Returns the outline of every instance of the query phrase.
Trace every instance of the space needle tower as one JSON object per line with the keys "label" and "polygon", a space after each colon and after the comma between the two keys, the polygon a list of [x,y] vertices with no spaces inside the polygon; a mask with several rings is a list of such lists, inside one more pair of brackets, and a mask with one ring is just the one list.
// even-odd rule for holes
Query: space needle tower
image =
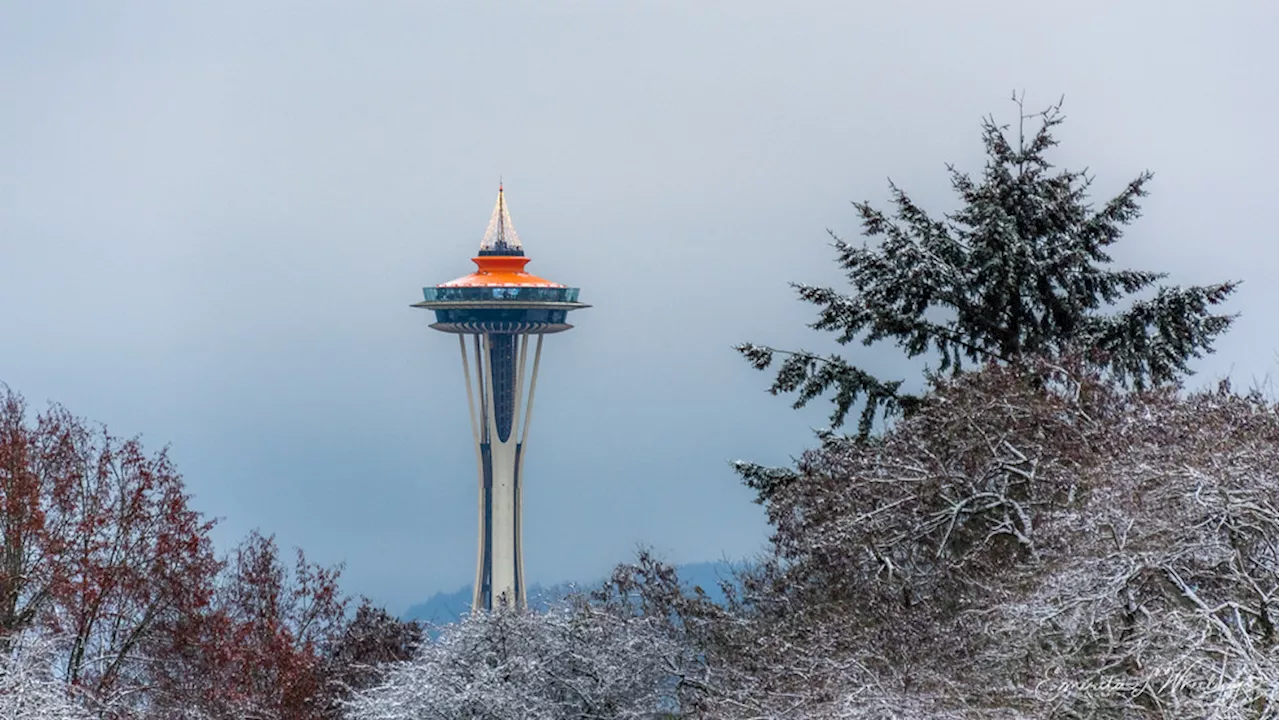
{"label": "space needle tower", "polygon": [[544,336],[569,330],[567,312],[589,306],[578,301],[579,290],[529,274],[524,269],[529,260],[513,227],[500,183],[497,200],[477,256],[472,259],[478,268],[471,274],[424,290],[424,301],[412,305],[436,313],[432,329],[457,335],[461,352],[473,441],[478,465],[478,551],[472,610],[489,610],[501,606],[524,606],[526,600],[521,541],[523,469]]}

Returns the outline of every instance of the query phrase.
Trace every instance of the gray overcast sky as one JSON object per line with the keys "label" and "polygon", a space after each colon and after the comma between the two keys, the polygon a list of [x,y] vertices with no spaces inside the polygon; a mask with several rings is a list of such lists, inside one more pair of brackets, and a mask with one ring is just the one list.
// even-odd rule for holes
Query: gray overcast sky
{"label": "gray overcast sky", "polygon": [[[398,2],[42,2],[0,2],[0,378],[41,406],[48,399],[172,452],[204,512],[225,518],[216,536],[224,549],[255,526],[325,562],[347,561],[345,586],[402,610],[415,600],[469,583],[474,566],[474,461],[455,341],[427,329],[428,313],[408,308],[422,288],[469,272],[501,176],[534,273],[579,287],[593,308],[576,314],[577,330],[548,340],[527,470],[526,568],[533,581],[591,580],[647,542],[676,562],[744,556],[764,546],[766,526],[725,462],[738,457],[779,464],[809,444],[828,407],[794,413],[729,347],[745,340],[826,350],[830,341],[803,328],[813,312],[793,298],[786,281],[837,282],[825,228],[856,237],[852,200],[886,201],[888,176],[935,213],[953,208],[943,163],[979,170],[981,115],[1013,120],[1012,88],[1038,108],[1066,95],[1059,163],[1093,170],[1100,201],[1148,167],[1156,173],[1144,214],[1115,253],[1120,264],[1170,271],[1174,283],[1244,280],[1231,306],[1243,315],[1193,383],[1228,375],[1246,384],[1275,370],[1277,345],[1277,6],[1274,1],[880,2],[542,2],[521,4]],[[893,349],[855,350],[858,360],[886,374],[910,372]]]}

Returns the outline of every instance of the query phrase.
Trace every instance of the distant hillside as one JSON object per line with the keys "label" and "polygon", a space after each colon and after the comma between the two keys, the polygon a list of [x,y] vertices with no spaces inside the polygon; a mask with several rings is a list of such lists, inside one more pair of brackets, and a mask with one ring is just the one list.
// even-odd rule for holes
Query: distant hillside
{"label": "distant hillside", "polygon": [[[402,616],[405,621],[416,620],[433,625],[440,625],[456,622],[469,610],[473,591],[471,584],[452,592],[438,592],[424,602],[412,605]],[[723,561],[714,561],[677,565],[676,569],[682,585],[690,591],[695,587],[701,587],[714,602],[721,603],[726,599],[719,586],[720,580],[732,578],[731,564]],[[586,591],[597,587],[604,582],[602,578],[591,583],[577,584],[566,582],[546,587],[536,583],[529,585],[527,592],[529,607],[538,610],[544,610],[550,605],[575,590]]]}

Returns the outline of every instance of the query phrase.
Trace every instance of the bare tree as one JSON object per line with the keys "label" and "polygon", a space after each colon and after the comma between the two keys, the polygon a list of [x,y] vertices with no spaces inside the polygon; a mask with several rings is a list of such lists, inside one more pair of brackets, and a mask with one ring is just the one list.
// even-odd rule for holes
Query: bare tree
{"label": "bare tree", "polygon": [[1079,365],[1059,367],[1043,361],[1025,368],[995,367],[940,383],[918,412],[881,438],[866,443],[828,435],[823,447],[804,455],[794,479],[778,486],[765,505],[774,528],[774,556],[744,579],[741,613],[754,623],[759,636],[722,654],[721,661],[750,678],[736,702],[752,712],[784,710],[786,701],[824,717],[999,716],[1053,717],[1264,718],[1277,713],[1277,412],[1274,404],[1257,395],[1239,396],[1227,387],[1185,395],[1172,388],[1130,394]]}
{"label": "bare tree", "polygon": [[398,619],[363,597],[355,615],[327,645],[322,672],[327,681],[330,706],[326,711],[326,717],[340,717],[344,699],[350,698],[355,692],[372,687],[385,679],[386,673],[395,663],[409,661],[415,657],[424,640],[424,629],[419,622]]}
{"label": "bare tree", "polygon": [[0,718],[7,720],[88,720],[93,716],[74,698],[74,688],[55,672],[65,654],[53,637],[30,631],[9,635],[6,649],[0,656]]}

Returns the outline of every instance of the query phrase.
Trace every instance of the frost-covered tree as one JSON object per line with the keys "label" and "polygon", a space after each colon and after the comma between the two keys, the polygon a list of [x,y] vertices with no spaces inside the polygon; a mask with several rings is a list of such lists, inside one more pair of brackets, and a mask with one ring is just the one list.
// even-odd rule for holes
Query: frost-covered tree
{"label": "frost-covered tree", "polygon": [[424,629],[418,621],[403,621],[364,598],[353,616],[328,644],[322,668],[330,704],[325,717],[340,717],[342,702],[353,693],[373,686],[383,679],[387,670],[395,663],[413,659],[424,640]]}
{"label": "frost-covered tree", "polygon": [[67,653],[49,636],[30,631],[8,634],[5,650],[0,655],[0,717],[4,720],[89,720],[92,716],[75,698],[75,689],[57,674],[56,670]]}
{"label": "frost-covered tree", "polygon": [[[1145,171],[1099,208],[1089,202],[1092,177],[1085,171],[1056,170],[1048,155],[1057,142],[1052,133],[1063,120],[1059,105],[1029,116],[1021,111],[1016,139],[991,117],[981,125],[987,165],[978,179],[948,165],[960,209],[940,217],[928,214],[892,182],[893,217],[867,203],[855,203],[867,237],[879,240],[878,245],[852,244],[833,236],[839,264],[852,284],[852,293],[793,283],[801,298],[821,308],[813,328],[836,333],[838,343],[891,341],[912,357],[933,354],[941,371],[959,371],[965,363],[1012,362],[1030,355],[1054,355],[1070,350],[1087,351],[1090,360],[1136,388],[1163,383],[1187,374],[1189,361],[1211,351],[1212,341],[1229,327],[1233,317],[1213,312],[1236,288],[1234,281],[1188,288],[1162,285],[1162,273],[1112,269],[1109,249],[1140,214],[1139,201],[1153,175]],[[863,402],[858,429],[865,438],[879,412],[887,417],[909,409],[919,399],[902,391],[902,379],[881,380],[840,356],[784,351],[746,343],[737,348],[756,369],[768,369],[777,355],[784,355],[770,392],[797,393],[796,408],[830,392],[834,398],[833,426],[839,427],[857,403]],[[770,477],[760,467],[744,466],[749,483],[768,486]],[[1027,138],[1023,123],[1039,119],[1039,128]]]}
{"label": "frost-covered tree", "polygon": [[412,661],[390,665],[381,684],[357,694],[347,705],[350,720],[564,720],[648,718],[675,706],[676,679],[697,663],[694,656],[651,618],[623,615],[578,603],[542,612],[508,609],[470,615],[456,625],[446,626],[437,640],[425,644]]}
{"label": "frost-covered tree", "polygon": [[1271,400],[1221,389],[1184,395],[1169,388],[1132,393],[1088,363],[994,366],[937,382],[914,412],[872,443],[832,437],[800,459],[796,480],[778,487],[767,504],[774,553],[743,579],[743,592],[728,618],[702,612],[691,623],[706,624],[712,675],[722,680],[708,700],[713,717],[968,718],[1114,718],[1256,720],[1277,716],[1280,679],[1276,670],[1278,613],[1277,407]]}

